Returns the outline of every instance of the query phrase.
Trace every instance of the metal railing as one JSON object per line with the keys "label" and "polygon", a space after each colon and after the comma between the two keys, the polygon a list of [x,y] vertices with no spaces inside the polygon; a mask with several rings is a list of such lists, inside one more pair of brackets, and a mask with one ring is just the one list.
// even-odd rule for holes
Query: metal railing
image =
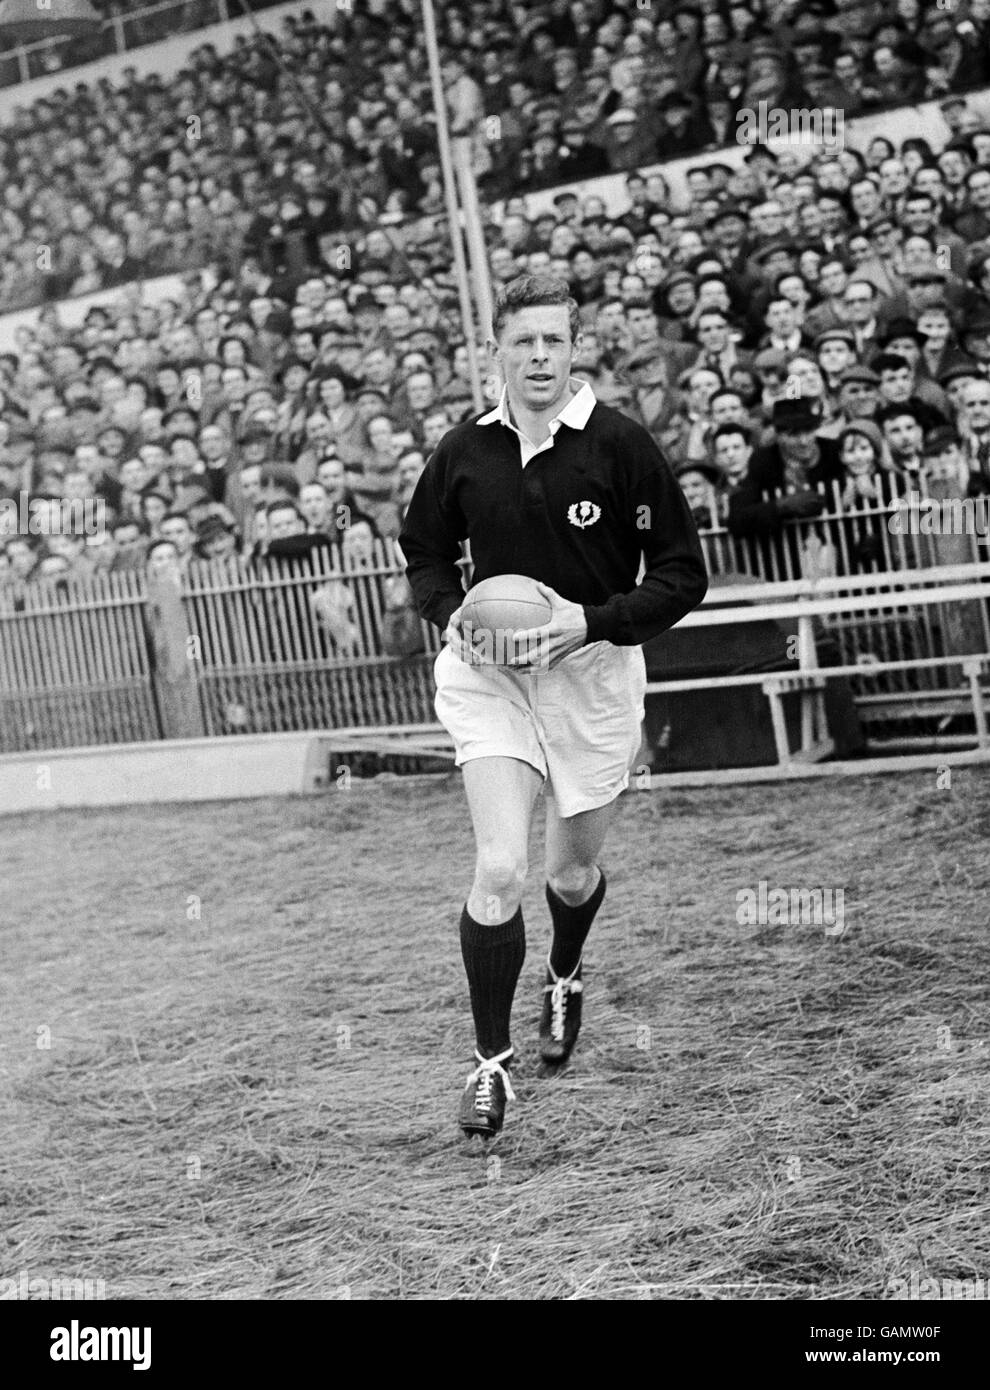
{"label": "metal railing", "polygon": [[[401,656],[396,656],[391,623],[401,616],[401,561],[391,541],[378,542],[369,560],[352,559],[336,545],[294,559],[193,561],[181,582],[164,588],[172,610],[166,615],[149,579],[138,570],[87,579],[59,578],[0,589],[0,752],[187,736],[425,724],[434,721],[432,665],[440,637],[432,626],[407,613]],[[877,718],[914,720],[927,708],[934,718],[959,683],[938,657],[990,652],[988,605],[980,599],[884,603],[882,595],[931,589],[947,566],[977,575],[986,550],[973,536],[898,535],[888,530],[889,508],[877,503],[845,508],[836,493],[819,519],[787,522],[769,553],[762,544],[733,537],[719,518],[701,537],[714,582],[706,606],[730,605],[735,591],[728,578],[747,578],[768,604],[784,598],[795,580],[825,577],[837,611],[819,611],[813,622],[817,639],[832,642],[834,663],[858,669],[850,684],[858,706]],[[863,574],[875,574],[876,605],[861,601],[842,612],[843,574],[850,574],[849,592],[861,590]],[[877,562],[857,567],[852,561],[858,536],[866,534],[879,546]],[[904,669],[870,673],[878,662],[904,662]],[[839,579],[827,580],[829,546]]]}
{"label": "metal railing", "polygon": [[143,580],[138,574],[125,572],[81,581],[68,580],[27,586],[22,590],[0,590],[0,753],[152,740],[162,737],[153,682]]}

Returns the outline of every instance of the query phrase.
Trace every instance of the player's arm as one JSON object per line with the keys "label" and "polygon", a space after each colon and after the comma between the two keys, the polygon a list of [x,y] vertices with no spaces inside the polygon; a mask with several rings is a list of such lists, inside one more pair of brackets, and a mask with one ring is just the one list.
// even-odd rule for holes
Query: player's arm
{"label": "player's arm", "polygon": [[456,629],[457,615],[465,597],[462,579],[460,543],[466,535],[466,527],[457,507],[445,495],[448,460],[442,441],[429,461],[418,481],[401,527],[398,543],[406,562],[406,576],[411,586],[419,615],[446,633],[453,617]]}
{"label": "player's arm", "polygon": [[584,605],[588,643],[604,640],[620,645],[638,645],[668,630],[699,604],[708,590],[708,575],[698,531],[686,499],[661,451],[645,431],[636,431],[631,475],[636,480],[630,490],[627,529],[631,544],[641,549],[646,570],[637,586],[629,592],[612,595],[603,605]]}

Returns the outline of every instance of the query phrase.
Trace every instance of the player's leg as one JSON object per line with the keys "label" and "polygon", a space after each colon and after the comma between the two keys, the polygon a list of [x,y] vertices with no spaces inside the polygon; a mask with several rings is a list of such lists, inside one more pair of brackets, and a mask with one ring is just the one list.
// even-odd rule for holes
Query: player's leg
{"label": "player's leg", "polygon": [[540,1027],[540,1053],[547,1068],[563,1065],[571,1053],[580,1028],[582,995],[581,962],[584,944],[605,895],[606,879],[597,862],[613,815],[615,803],[562,818],[553,799],[547,800],[546,846],[547,898],[553,925],[553,936],[549,956]]}
{"label": "player's leg", "polygon": [[467,1133],[495,1134],[502,1125],[506,1095],[512,1096],[505,1068],[511,1056],[510,1017],[513,999],[525,955],[525,934],[520,902],[527,871],[529,834],[534,804],[543,779],[537,769],[519,758],[492,756],[469,760],[461,767],[476,843],[475,877],[460,922],[461,950],[468,981],[476,1033],[478,1068],[472,1073],[462,1102],[461,1126]]}

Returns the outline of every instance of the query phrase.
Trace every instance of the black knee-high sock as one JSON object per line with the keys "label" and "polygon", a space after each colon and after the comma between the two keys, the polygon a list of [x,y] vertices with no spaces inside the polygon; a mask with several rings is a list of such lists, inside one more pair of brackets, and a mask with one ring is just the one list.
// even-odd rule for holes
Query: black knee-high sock
{"label": "black knee-high sock", "polygon": [[590,898],[578,906],[568,906],[547,883],[546,894],[553,922],[553,938],[550,955],[551,966],[558,976],[569,976],[580,962],[583,946],[606,891],[606,879],[603,871],[599,870],[600,879]]}
{"label": "black knee-high sock", "polygon": [[525,956],[525,934],[521,906],[506,923],[491,925],[478,923],[469,914],[465,904],[460,921],[461,950],[469,985],[479,1053],[487,1057],[503,1052],[510,1046],[510,1014],[515,991]]}

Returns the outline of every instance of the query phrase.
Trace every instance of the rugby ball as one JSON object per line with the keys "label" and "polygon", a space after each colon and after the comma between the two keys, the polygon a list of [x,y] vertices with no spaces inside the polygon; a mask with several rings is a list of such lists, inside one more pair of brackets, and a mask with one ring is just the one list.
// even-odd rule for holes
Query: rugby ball
{"label": "rugby ball", "polygon": [[536,581],[526,576],[515,574],[502,574],[484,580],[469,590],[461,610],[461,623],[467,637],[473,641],[483,638],[490,651],[489,659],[498,664],[504,664],[504,656],[500,656],[517,632],[544,627],[549,624],[553,612],[551,602],[539,591]]}

